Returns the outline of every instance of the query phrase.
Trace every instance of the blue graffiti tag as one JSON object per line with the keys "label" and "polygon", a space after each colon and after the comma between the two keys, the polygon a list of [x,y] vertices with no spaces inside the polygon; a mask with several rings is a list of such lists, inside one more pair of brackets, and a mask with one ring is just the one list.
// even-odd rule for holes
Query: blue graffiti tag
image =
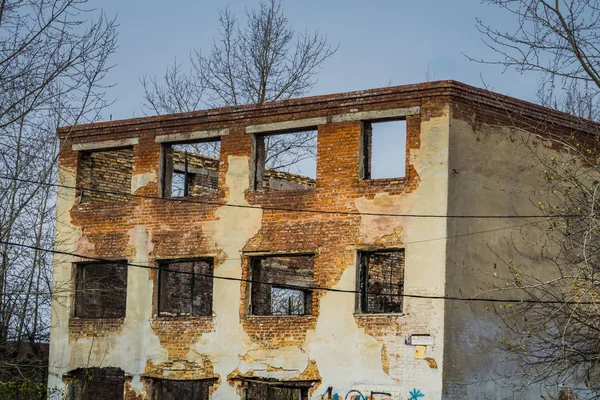
{"label": "blue graffiti tag", "polygon": [[409,393],[411,396],[409,400],[417,400],[421,397],[425,397],[425,396],[420,390],[414,389],[410,392]]}

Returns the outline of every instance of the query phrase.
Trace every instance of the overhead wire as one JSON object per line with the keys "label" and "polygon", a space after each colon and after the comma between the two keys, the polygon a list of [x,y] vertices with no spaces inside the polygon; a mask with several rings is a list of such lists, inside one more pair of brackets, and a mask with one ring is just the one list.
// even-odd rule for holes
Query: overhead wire
{"label": "overhead wire", "polygon": [[420,218],[439,218],[462,219],[507,219],[558,218],[578,218],[582,215],[574,214],[564,214],[542,215],[537,214],[527,215],[458,215],[436,214],[408,214],[367,212],[353,211],[330,210],[303,208],[296,208],[273,206],[241,204],[236,204],[213,201],[187,197],[162,197],[115,191],[93,188],[60,184],[21,178],[4,175],[0,175],[0,179],[67,189],[71,189],[106,194],[136,198],[184,203],[202,204],[222,207],[226,207],[287,212],[358,216],[393,217]]}
{"label": "overhead wire", "polygon": [[[229,207],[292,212],[334,214],[364,216],[406,217],[425,218],[511,219],[516,218],[524,219],[539,218],[576,218],[581,216],[575,214],[545,215],[449,215],[381,213],[308,209],[254,205],[234,204],[197,199],[173,197],[159,197],[122,192],[52,183],[4,175],[0,175],[0,179],[6,179],[31,184],[42,185],[60,188],[71,189],[145,199],[190,203]],[[190,274],[218,279],[268,285],[297,290],[316,290],[356,294],[360,294],[365,292],[353,290],[330,288],[318,286],[301,286],[252,280],[240,278],[218,276],[213,274],[205,274],[182,271],[169,271],[185,274]],[[402,294],[386,294],[386,296],[466,301],[475,301],[513,303],[524,303],[565,304],[565,301],[526,299],[506,299],[470,297],[437,296]],[[115,263],[133,267],[155,270],[161,270],[157,267],[86,256],[73,253],[27,245],[19,243],[4,241],[0,241],[1,244],[31,249],[39,251],[76,257],[87,260]],[[428,239],[404,243],[406,245],[438,240],[442,240],[455,237],[460,237],[515,228],[532,224],[535,222],[528,222],[517,226],[503,227],[477,232],[471,232],[445,237]],[[573,302],[573,304],[588,304],[584,302]],[[366,293],[378,295],[380,293]]]}
{"label": "overhead wire", "polygon": [[[528,299],[510,299],[494,298],[472,297],[443,296],[408,294],[404,293],[390,294],[384,296],[421,299],[442,300],[473,302],[506,303],[547,304],[559,304],[588,305],[597,304],[597,302],[591,301],[572,301],[550,300]],[[381,293],[366,292],[357,290],[341,289],[330,287],[324,287],[316,285],[308,286],[303,286],[260,281],[251,279],[222,276],[211,274],[200,273],[184,271],[175,271],[169,270],[169,273],[175,272],[175,273],[198,276],[221,280],[259,284],[294,290],[310,290],[354,294],[381,295]],[[103,258],[86,256],[70,252],[51,249],[47,249],[35,246],[6,241],[0,241],[0,244],[25,248],[45,252],[75,257],[86,260],[102,262],[131,267],[158,271],[162,270],[160,267],[138,264],[116,260],[111,260]]]}

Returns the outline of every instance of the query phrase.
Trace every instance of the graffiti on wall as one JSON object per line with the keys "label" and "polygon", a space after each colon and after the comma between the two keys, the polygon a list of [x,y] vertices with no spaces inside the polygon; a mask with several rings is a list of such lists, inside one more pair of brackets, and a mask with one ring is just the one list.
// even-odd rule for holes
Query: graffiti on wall
{"label": "graffiti on wall", "polygon": [[366,394],[354,389],[349,391],[344,395],[340,394],[337,392],[334,393],[332,387],[329,387],[325,393],[326,394],[321,395],[320,400],[392,400],[390,393],[372,391]]}
{"label": "graffiti on wall", "polygon": [[[392,400],[392,394],[383,392],[373,391],[366,393],[353,389],[349,391],[344,395],[337,392],[334,392],[332,387],[328,387],[324,394],[320,396],[319,400]],[[419,389],[414,388],[409,394],[408,400],[419,400],[425,397],[425,394]]]}

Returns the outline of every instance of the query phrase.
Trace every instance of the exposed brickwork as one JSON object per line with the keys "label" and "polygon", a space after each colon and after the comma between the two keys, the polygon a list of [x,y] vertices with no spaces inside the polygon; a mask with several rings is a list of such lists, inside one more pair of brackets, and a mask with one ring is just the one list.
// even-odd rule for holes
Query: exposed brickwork
{"label": "exposed brickwork", "polygon": [[[174,259],[213,257],[216,275],[237,276],[241,264],[241,279],[252,279],[251,257],[268,255],[315,254],[312,275],[304,274],[294,282],[331,288],[338,285],[346,272],[357,265],[357,253],[365,249],[404,248],[405,218],[379,218],[374,224],[381,223],[386,234],[368,236],[364,234],[365,218],[358,215],[358,202],[394,198],[410,203],[411,196],[419,194],[425,167],[444,172],[444,156],[424,160],[422,140],[426,136],[425,125],[453,113],[461,118],[486,121],[485,113],[499,112],[489,93],[450,82],[443,82],[287,101],[279,103],[110,122],[76,128],[63,147],[70,150],[71,144],[131,137],[139,138],[139,144],[110,156],[118,166],[116,186],[128,193],[131,189],[131,177],[149,179],[134,192],[151,198],[120,196],[117,201],[98,195],[103,201],[73,202],[69,223],[81,231],[83,247],[78,251],[87,256],[111,259],[143,260],[153,267]],[[253,135],[245,133],[245,126],[324,116],[329,122],[318,127],[316,179],[295,190],[247,190],[235,204],[248,204],[262,209],[259,231],[232,251],[211,235],[234,236],[251,217],[245,216],[232,222],[226,216],[224,205],[238,188],[228,186],[228,182],[247,172],[250,188]],[[136,323],[150,325],[169,361],[154,364],[148,361],[142,374],[153,379],[176,375],[179,379],[215,379],[213,362],[219,362],[197,352],[198,345],[210,342],[221,327],[217,323],[219,315],[172,317],[158,317],[158,273],[149,270],[142,273],[152,288],[152,315],[144,315]],[[230,133],[221,138],[221,156],[220,160],[194,159],[190,164],[218,174],[218,186],[211,193],[195,202],[162,199],[161,143],[154,142],[155,135],[228,128]],[[440,318],[432,301],[424,299],[409,299],[402,306],[402,315],[350,315],[350,329],[358,328],[354,336],[369,336],[381,345],[382,370],[398,383],[407,382],[412,372],[428,362],[414,359],[404,342],[405,335],[413,333],[443,334],[430,327]],[[420,106],[420,114],[406,117],[407,136],[406,173],[402,178],[378,179],[360,179],[362,122],[358,121],[331,123],[333,115],[361,111],[371,111]],[[325,291],[313,290],[308,316],[250,316],[252,289],[249,283],[241,281],[239,289],[219,298],[236,303],[235,323],[251,349],[279,350],[297,347],[303,351],[319,325]],[[69,322],[70,342],[93,336],[120,335],[124,320],[87,319],[73,318]],[[79,154],[66,150],[60,157],[60,168],[78,173],[78,185],[92,185],[88,172],[95,153]],[[511,99],[508,106],[523,109],[535,116],[544,110]],[[320,380],[322,372],[313,359],[303,378]],[[227,379],[245,375],[235,370],[222,377],[221,385],[235,385]],[[428,294],[443,287],[431,289],[417,285],[411,288],[413,294]],[[410,266],[406,268],[431,268],[430,274],[443,273],[442,266]],[[342,213],[315,213],[296,211],[292,209],[312,209]],[[147,243],[147,254],[139,254],[138,240]],[[141,240],[132,233],[140,227],[147,236]],[[445,194],[432,191],[427,196],[438,196],[442,204]],[[354,305],[355,296],[345,293],[347,303]],[[557,121],[564,121],[564,115],[552,114]],[[190,353],[204,361],[189,361]],[[232,164],[239,168],[232,177]],[[100,162],[109,153],[96,156]],[[210,187],[214,189],[215,181],[211,176]],[[267,372],[282,372],[274,367]],[[222,226],[229,220],[233,227]],[[197,181],[198,187],[209,183]]]}
{"label": "exposed brickwork", "polygon": [[207,357],[203,357],[198,361],[188,361],[182,358],[173,357],[170,361],[156,364],[149,360],[146,365],[145,376],[152,379],[165,379],[167,378],[177,380],[211,380],[213,384],[217,383],[219,376],[215,376],[213,363]]}
{"label": "exposed brickwork", "polygon": [[[199,154],[189,153],[188,151],[187,155],[188,159],[188,164],[190,168],[200,168],[205,170],[210,171],[218,172],[219,168],[219,160],[206,156]],[[176,150],[173,152],[174,162],[176,164],[184,164],[185,156],[185,152]]]}
{"label": "exposed brickwork", "polygon": [[298,185],[307,187],[311,187],[315,186],[316,182],[314,179],[301,175],[297,174],[293,174],[288,172],[271,169],[266,169],[263,175],[263,187],[268,188],[273,185],[269,182],[272,180],[276,180],[293,183]]}
{"label": "exposed brickwork", "polygon": [[90,337],[96,337],[109,336],[120,331],[124,322],[123,318],[71,318],[69,321],[69,329],[70,339],[74,339]]}
{"label": "exposed brickwork", "polygon": [[215,332],[214,322],[212,317],[158,317],[152,319],[151,324],[154,333],[159,337],[161,344],[168,352],[170,359],[184,359],[194,344],[206,333]]}
{"label": "exposed brickwork", "polygon": [[[77,186],[81,188],[88,188],[93,189],[88,191],[83,190],[82,202],[103,202],[126,201],[125,197],[117,195],[111,192],[124,193],[129,193],[131,189],[131,183],[133,164],[133,148],[127,148],[125,149],[100,151],[86,152],[80,152],[79,159],[77,182]],[[103,191],[97,192],[93,190]]]}

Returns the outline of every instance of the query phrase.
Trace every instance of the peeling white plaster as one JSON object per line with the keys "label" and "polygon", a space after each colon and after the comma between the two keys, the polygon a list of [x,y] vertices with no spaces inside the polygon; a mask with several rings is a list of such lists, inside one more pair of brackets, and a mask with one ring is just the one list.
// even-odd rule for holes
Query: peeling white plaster
{"label": "peeling white plaster", "polygon": [[[297,346],[288,346],[275,349],[261,349],[251,350],[246,353],[246,357],[252,361],[241,360],[239,371],[243,374],[251,370],[254,371],[254,376],[259,377],[266,377],[283,380],[287,380],[296,378],[305,371],[309,363],[309,359],[308,354],[303,351]],[[274,370],[269,371],[269,367]]]}
{"label": "peeling white plaster", "polygon": [[[120,330],[108,337],[80,338],[71,343],[73,353],[70,361],[71,365],[84,365],[97,367],[118,366],[128,373],[137,376],[144,373],[147,361],[152,360],[155,364],[168,360],[168,353],[161,345],[158,337],[151,328],[153,281],[149,278],[150,270],[129,266],[127,284],[127,302],[126,317]],[[129,244],[136,251],[131,263],[141,265],[148,265],[148,258],[153,246],[151,238],[144,225],[138,225],[129,231]],[[143,386],[142,382],[138,379],[131,382],[131,386],[138,391],[142,390]]]}
{"label": "peeling white plaster", "polygon": [[[239,316],[240,301],[231,301],[240,297],[240,282],[215,279],[214,284],[213,311],[215,315],[215,332],[204,335],[199,342],[190,352],[189,356],[196,354],[206,354],[213,363],[215,373],[221,377],[222,383],[211,398],[225,400],[237,398],[236,390],[226,382],[227,376],[238,367],[241,361],[239,357],[252,347],[251,341],[244,331]],[[241,250],[250,238],[257,234],[261,227],[262,209],[229,207],[223,206],[216,211],[216,220],[205,224],[206,234],[210,236],[226,255],[227,259],[215,268],[215,275],[227,277],[240,278],[242,273],[241,260]],[[248,205],[244,195],[249,186],[249,157],[229,156],[228,161],[229,166],[225,180],[228,190],[227,204]]]}
{"label": "peeling white plaster", "polygon": [[[427,382],[428,398],[441,398],[443,341],[427,352],[438,361],[439,370],[430,369],[425,361],[415,365],[413,349],[402,343],[404,333],[428,333],[443,338],[443,302],[405,300],[406,315],[400,317],[408,332],[393,332],[385,339],[391,374],[385,372],[382,357],[383,344],[358,326],[354,314],[354,296],[346,293],[327,292],[320,300],[320,312],[315,330],[308,330],[306,340],[302,346],[289,346],[267,350],[252,342],[244,331],[240,318],[240,282],[215,279],[214,284],[213,311],[215,315],[215,331],[203,335],[187,354],[187,361],[201,363],[208,356],[221,382],[211,399],[228,400],[238,398],[237,391],[226,382],[227,376],[237,369],[243,373],[253,371],[256,376],[280,377],[284,379],[296,378],[308,367],[310,359],[316,361],[322,382],[313,399],[330,386],[341,393],[366,383],[384,387],[397,386],[406,393],[423,382]],[[73,343],[68,343],[69,306],[54,306],[52,356],[58,366],[50,368],[57,376],[50,381],[62,387],[61,375],[75,366],[102,366],[117,365],[136,377],[131,385],[139,392],[143,385],[137,376],[144,372],[147,360],[157,365],[168,360],[168,354],[151,328],[153,283],[146,269],[130,267],[128,274],[127,316],[120,332],[108,338],[80,339]],[[379,195],[372,199],[361,198],[355,201],[359,212],[373,212],[445,214],[447,209],[448,151],[448,115],[422,122],[420,150],[411,150],[411,162],[420,174],[420,186],[412,193],[393,196]],[[241,278],[241,252],[247,242],[260,231],[263,213],[261,209],[222,206],[215,211],[215,220],[202,223],[202,232],[213,240],[223,262],[215,267],[215,276]],[[432,241],[406,246],[405,291],[443,294],[445,281],[445,241]],[[404,243],[446,235],[445,218],[425,220],[363,216],[361,222],[362,241],[367,245],[402,229]],[[227,187],[227,205],[249,205],[244,196],[250,185],[250,159],[244,156],[229,156],[225,183]],[[133,263],[147,265],[152,248],[152,239],[144,225],[137,225],[129,232],[130,244],[135,251]],[[60,226],[71,227],[69,211],[74,203],[75,192],[61,189],[70,201],[58,201],[58,210],[64,212],[57,227],[57,238],[65,234]],[[334,288],[355,290],[355,265],[348,265]],[[55,261],[55,279],[70,279],[71,260]],[[157,179],[155,173],[135,174],[132,184],[133,192]],[[74,172],[61,169],[60,183],[74,187]],[[423,320],[422,310],[428,310],[427,319]],[[411,326],[419,326],[419,332],[410,331]],[[70,251],[69,247],[58,246],[60,250]]]}
{"label": "peeling white plaster", "polygon": [[131,193],[135,193],[138,190],[148,185],[149,183],[154,182],[156,183],[158,180],[156,171],[151,171],[153,172],[148,172],[140,174],[135,174],[132,176],[131,187]]}
{"label": "peeling white plaster", "polygon": [[[71,270],[72,266],[70,257],[57,255],[54,259],[53,274],[53,282],[54,294],[52,298],[50,356],[48,387],[64,390],[62,375],[69,366],[72,349],[69,344],[69,316],[71,312],[71,299],[70,294]],[[70,210],[76,202],[75,189],[69,189],[76,186],[76,175],[74,170],[61,166],[58,171],[57,203],[56,208],[55,241],[54,250],[73,252],[81,237],[81,229],[74,227],[71,222]],[[55,395],[53,399],[59,399],[60,395]]]}
{"label": "peeling white plaster", "polygon": [[[357,326],[354,316],[354,298],[351,294],[334,292],[328,292],[321,298],[320,313],[315,332],[309,331],[307,346],[310,358],[316,360],[323,381],[320,387],[324,388],[331,386],[345,393],[352,388],[355,383],[367,380],[374,384],[392,384],[396,383],[384,373],[381,358],[381,344]],[[335,289],[354,290],[355,267],[351,264],[344,272]]]}

